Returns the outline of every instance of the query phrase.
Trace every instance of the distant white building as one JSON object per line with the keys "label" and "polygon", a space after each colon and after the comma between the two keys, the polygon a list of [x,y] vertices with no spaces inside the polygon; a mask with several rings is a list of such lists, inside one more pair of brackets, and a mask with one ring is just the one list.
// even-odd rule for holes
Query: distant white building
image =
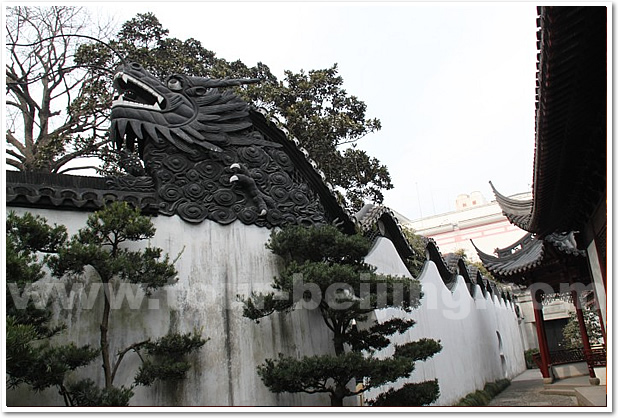
{"label": "distant white building", "polygon": [[[398,218],[402,226],[413,229],[417,234],[434,239],[443,255],[463,249],[471,261],[480,261],[470,240],[480,249],[491,254],[497,248],[501,248],[509,245],[523,237],[527,232],[511,224],[503,214],[496,200],[489,202],[480,192],[476,191],[469,194],[460,194],[455,201],[457,210],[415,220],[409,220],[403,216]],[[529,199],[532,195],[528,192],[511,196],[512,198]]]}
{"label": "distant white building", "polygon": [[486,205],[487,201],[480,191],[473,191],[470,195],[466,194],[461,194],[457,196],[456,201],[456,209],[457,211],[473,207]]}

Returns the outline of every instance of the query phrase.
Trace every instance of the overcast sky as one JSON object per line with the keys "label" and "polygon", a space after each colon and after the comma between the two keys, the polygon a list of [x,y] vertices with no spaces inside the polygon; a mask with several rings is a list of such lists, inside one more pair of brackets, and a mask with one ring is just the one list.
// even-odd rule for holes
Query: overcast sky
{"label": "overcast sky", "polygon": [[534,149],[534,113],[536,58],[536,3],[528,3],[306,2],[120,2],[99,4],[96,13],[113,15],[118,25],[141,12],[152,11],[172,36],[184,40],[192,36],[223,59],[241,61],[250,66],[263,61],[279,79],[286,69],[294,71],[326,68],[337,62],[346,91],[367,103],[367,117],[381,119],[383,129],[362,139],[358,146],[388,166],[395,188],[386,192],[386,205],[412,219],[455,210],[456,195],[479,190],[490,200],[494,198],[488,183],[492,181],[499,191],[507,195],[531,190]]}

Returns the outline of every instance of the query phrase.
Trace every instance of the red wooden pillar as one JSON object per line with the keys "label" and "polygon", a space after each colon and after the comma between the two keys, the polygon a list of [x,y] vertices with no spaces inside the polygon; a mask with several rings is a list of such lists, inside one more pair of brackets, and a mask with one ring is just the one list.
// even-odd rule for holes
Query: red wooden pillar
{"label": "red wooden pillar", "polygon": [[543,293],[541,292],[535,292],[531,290],[532,301],[535,319],[535,324],[541,359],[541,372],[544,379],[548,379],[550,383],[553,381],[553,377],[550,373],[550,358],[545,329],[542,308],[541,298]]}
{"label": "red wooden pillar", "polygon": [[578,321],[579,328],[582,339],[584,352],[584,356],[586,360],[588,366],[589,374],[590,378],[596,378],[593,366],[591,363],[591,353],[592,355],[589,339],[585,325],[585,321],[582,310],[578,292],[575,290],[571,290],[571,296],[576,309],[576,314]]}

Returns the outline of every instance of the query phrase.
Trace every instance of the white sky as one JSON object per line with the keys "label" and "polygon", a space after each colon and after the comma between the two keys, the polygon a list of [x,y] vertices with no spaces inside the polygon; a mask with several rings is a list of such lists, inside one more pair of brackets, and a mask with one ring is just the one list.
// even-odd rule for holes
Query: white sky
{"label": "white sky", "polygon": [[97,4],[96,13],[112,15],[119,25],[141,12],[153,12],[172,37],[183,39],[193,37],[222,58],[241,61],[250,66],[263,61],[279,79],[286,69],[294,71],[326,68],[337,62],[346,91],[367,103],[367,117],[381,119],[383,129],[360,140],[359,146],[388,166],[395,188],[386,192],[385,204],[411,219],[455,210],[456,195],[478,190],[493,201],[489,180],[505,195],[530,191],[534,150],[534,113],[536,58],[536,3],[509,3],[327,2],[109,2]]}

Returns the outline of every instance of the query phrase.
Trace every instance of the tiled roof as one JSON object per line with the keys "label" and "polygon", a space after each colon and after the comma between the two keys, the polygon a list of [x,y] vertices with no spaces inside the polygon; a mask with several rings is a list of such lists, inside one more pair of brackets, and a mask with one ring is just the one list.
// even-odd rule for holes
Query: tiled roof
{"label": "tiled roof", "polygon": [[[383,236],[389,238],[394,245],[401,258],[405,261],[414,255],[414,251],[403,234],[402,228],[397,218],[392,210],[382,205],[366,204],[363,208],[354,215],[362,233],[367,234],[372,230],[376,230]],[[384,230],[380,230],[380,221],[382,228]]]}
{"label": "tiled roof", "polygon": [[494,283],[483,276],[475,265],[466,263],[463,257],[454,253],[449,253],[443,256],[440,252],[438,247],[433,239],[429,239],[427,243],[427,251],[429,255],[429,259],[435,263],[442,280],[449,290],[452,290],[457,280],[457,276],[461,276],[466,284],[467,289],[470,295],[474,297],[474,285],[478,285],[484,297],[489,293],[503,299],[506,303],[507,300],[512,301],[512,297],[508,291],[506,292]]}
{"label": "tiled roof", "polygon": [[574,232],[562,234],[553,234],[549,235],[543,239],[537,239],[533,234],[529,233],[513,244],[505,248],[496,250],[497,256],[486,254],[475,246],[476,251],[484,266],[493,274],[498,277],[505,278],[515,278],[533,270],[541,266],[546,259],[546,254],[549,246],[554,248],[565,256],[585,256],[585,252],[577,249],[577,244],[574,237]]}
{"label": "tiled roof", "polygon": [[526,246],[514,252],[510,255],[505,255],[498,257],[484,253],[475,246],[477,253],[483,264],[492,274],[503,277],[518,274],[539,266],[543,259],[543,241],[535,240],[531,239],[532,234],[527,234],[523,239],[519,241],[511,247],[515,248],[522,243],[520,241],[528,239],[529,241]]}
{"label": "tiled roof", "polygon": [[510,198],[499,193],[495,188],[492,182],[489,183],[491,187],[504,216],[514,225],[524,230],[529,226],[531,215],[533,202],[532,199],[522,200]]}
{"label": "tiled roof", "polygon": [[14,171],[6,171],[6,206],[13,206],[71,210],[96,211],[113,201],[126,201],[138,208],[145,214],[154,215],[158,213],[158,203],[152,179],[144,177],[130,177],[108,178]]}

